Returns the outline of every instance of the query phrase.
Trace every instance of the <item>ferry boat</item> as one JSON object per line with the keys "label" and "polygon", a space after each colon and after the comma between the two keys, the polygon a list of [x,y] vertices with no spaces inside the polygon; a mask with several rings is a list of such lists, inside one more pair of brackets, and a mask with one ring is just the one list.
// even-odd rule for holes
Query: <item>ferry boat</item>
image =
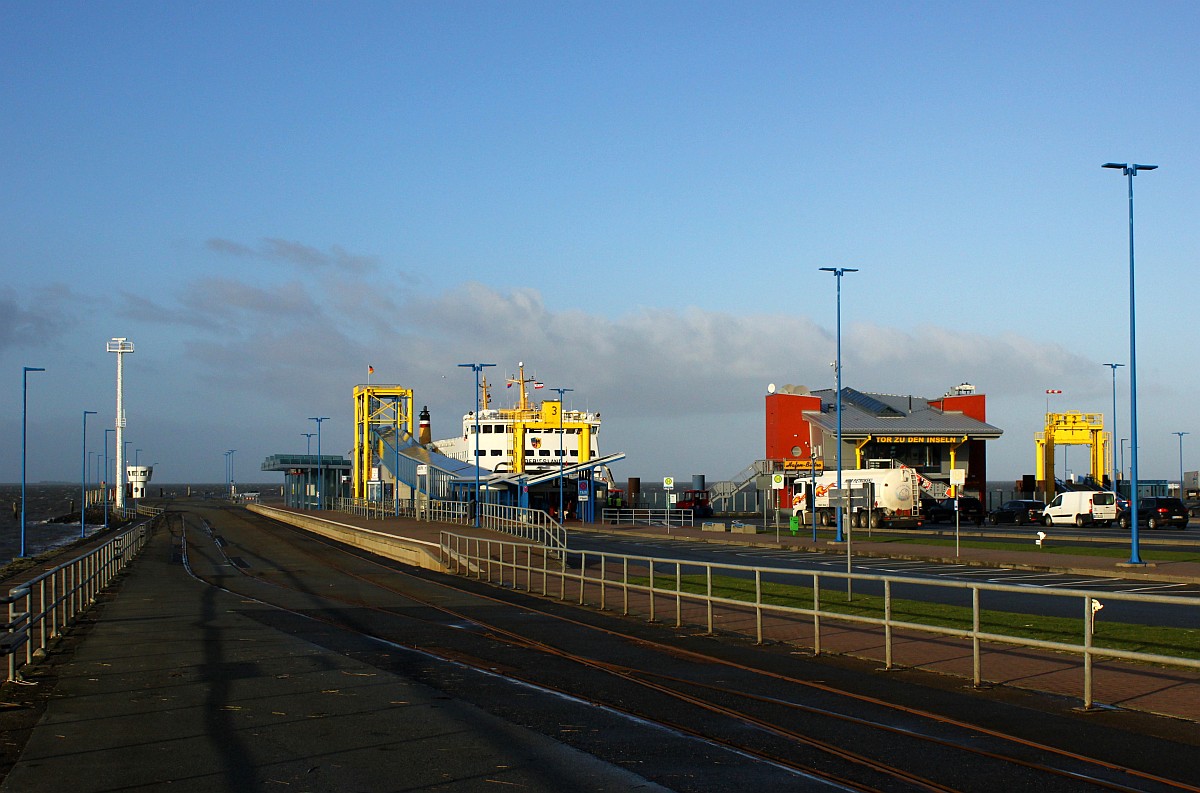
{"label": "ferry boat", "polygon": [[536,392],[544,388],[544,383],[525,375],[524,363],[520,361],[517,374],[506,378],[506,388],[517,388],[517,405],[510,408],[494,408],[486,376],[480,380],[480,416],[469,410],[463,417],[462,433],[458,436],[433,442],[433,447],[442,454],[463,462],[470,462],[476,451],[476,429],[478,425],[478,465],[496,473],[533,475],[557,471],[561,465],[570,466],[597,458],[597,438],[601,421],[599,412],[564,410],[559,399],[548,399],[536,404],[530,399],[529,390]]}

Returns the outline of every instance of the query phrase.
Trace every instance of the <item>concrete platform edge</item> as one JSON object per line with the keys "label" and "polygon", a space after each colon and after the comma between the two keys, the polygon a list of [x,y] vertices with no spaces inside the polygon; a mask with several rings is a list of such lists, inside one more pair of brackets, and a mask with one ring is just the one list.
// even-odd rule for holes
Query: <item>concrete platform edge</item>
{"label": "concrete platform edge", "polygon": [[434,571],[448,572],[441,559],[440,548],[438,544],[416,539],[400,537],[360,527],[259,504],[250,504],[245,508],[255,513],[386,558]]}

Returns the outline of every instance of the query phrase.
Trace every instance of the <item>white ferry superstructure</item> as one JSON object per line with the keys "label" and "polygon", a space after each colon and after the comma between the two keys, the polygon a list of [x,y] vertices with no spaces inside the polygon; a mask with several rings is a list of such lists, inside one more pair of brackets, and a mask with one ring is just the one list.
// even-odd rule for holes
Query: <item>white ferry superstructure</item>
{"label": "white ferry superstructure", "polygon": [[486,377],[481,380],[479,417],[471,410],[463,416],[462,434],[455,437],[436,441],[432,444],[440,453],[463,462],[470,462],[476,451],[476,426],[478,426],[478,465],[495,473],[532,475],[557,471],[561,465],[571,466],[598,458],[597,441],[601,420],[599,412],[563,410],[562,402],[556,399],[542,401],[535,406],[529,399],[527,385],[532,384],[534,390],[540,390],[545,386],[534,378],[526,378],[523,362],[518,364],[518,374],[507,378],[507,388],[518,387],[518,405],[512,408],[493,408]]}

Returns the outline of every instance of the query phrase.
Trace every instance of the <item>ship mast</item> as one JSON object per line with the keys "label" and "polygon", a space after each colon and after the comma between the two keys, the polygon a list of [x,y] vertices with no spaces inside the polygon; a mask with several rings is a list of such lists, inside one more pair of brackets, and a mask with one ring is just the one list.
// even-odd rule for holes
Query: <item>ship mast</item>
{"label": "ship mast", "polygon": [[519,383],[519,399],[518,410],[523,414],[529,410],[529,404],[527,396],[526,382],[534,382],[534,378],[525,379],[524,366],[523,362],[518,362],[519,372],[517,378],[509,380],[510,384],[514,382]]}
{"label": "ship mast", "polygon": [[483,375],[480,382],[481,402],[482,410],[487,410],[490,405],[490,394],[486,378],[486,375]]}

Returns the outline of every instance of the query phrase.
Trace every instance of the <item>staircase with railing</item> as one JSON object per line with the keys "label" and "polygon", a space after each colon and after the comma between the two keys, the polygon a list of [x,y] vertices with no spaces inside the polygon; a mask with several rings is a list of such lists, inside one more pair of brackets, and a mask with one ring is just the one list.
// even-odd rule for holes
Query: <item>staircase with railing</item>
{"label": "staircase with railing", "polygon": [[753,489],[755,477],[769,472],[770,466],[770,461],[764,460],[758,460],[751,463],[729,480],[714,482],[709,485],[710,503],[714,511],[719,512],[729,511],[737,494],[749,489]]}

